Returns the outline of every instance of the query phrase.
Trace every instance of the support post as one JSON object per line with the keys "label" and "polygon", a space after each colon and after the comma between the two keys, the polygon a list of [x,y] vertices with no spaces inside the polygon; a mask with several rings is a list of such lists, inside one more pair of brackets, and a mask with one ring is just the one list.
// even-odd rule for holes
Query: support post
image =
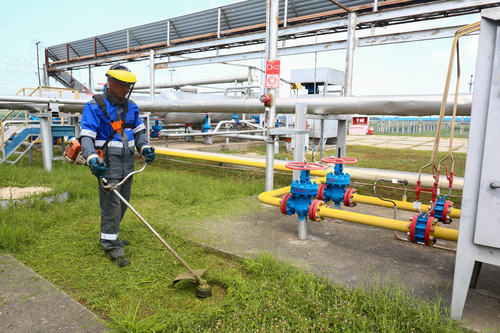
{"label": "support post", "polygon": [[217,38],[221,38],[221,10],[222,10],[219,6],[218,11],[218,23],[217,34]]}
{"label": "support post", "polygon": [[[299,214],[298,219],[298,238],[301,240],[306,240],[308,236],[307,229],[307,216],[300,216]],[[297,171],[301,172],[298,170],[294,170],[294,172]]]}
{"label": "support post", "polygon": [[482,10],[481,15],[477,62],[475,72],[476,80],[471,112],[470,133],[467,154],[462,202],[455,266],[450,314],[451,318],[457,320],[461,318],[470,286],[476,283],[481,262],[500,266],[500,258],[497,254],[500,250],[500,240],[497,236],[500,232],[500,219],[496,209],[500,204],[500,190],[491,185],[498,182],[498,166],[500,162],[500,155],[497,148],[500,137],[497,127],[499,121],[498,110],[500,106],[500,97],[498,93],[500,86],[500,46],[498,42],[500,38],[500,9],[496,7]]}
{"label": "support post", "polygon": [[167,47],[170,47],[170,24],[171,24],[169,19],[167,22]]}
{"label": "support post", "polygon": [[340,157],[345,157],[346,148],[347,136],[347,128],[348,116],[339,116],[337,130],[337,157],[342,158]]}
{"label": "support post", "polygon": [[[355,33],[357,22],[357,12],[350,12],[348,15],[348,33],[347,38],[346,61],[345,71],[344,86],[344,96],[348,97],[352,95],[352,88],[353,66],[354,51],[357,43]],[[337,157],[344,157],[345,155],[347,138],[347,122],[348,118],[347,117],[343,119],[339,118],[338,122],[337,135]]]}
{"label": "support post", "polygon": [[[267,119],[267,124],[266,153],[266,173],[265,190],[268,191],[273,190],[274,176],[274,157],[275,149],[274,145],[275,137],[270,134],[269,130],[275,127],[276,109],[276,88],[270,88],[268,92],[271,97],[271,101]],[[277,56],[278,38],[279,0],[267,0],[267,17],[266,32],[267,60],[276,60]]]}
{"label": "support post", "polygon": [[[295,134],[294,160],[296,162],[303,162],[305,157],[305,140],[306,134]],[[295,113],[295,120],[296,118],[295,124],[296,130],[306,130],[306,124],[307,104],[296,104]],[[301,171],[299,170],[293,170],[293,180],[299,180]]]}
{"label": "support post", "polygon": [[150,100],[153,101],[155,100],[155,67],[154,62],[155,52],[154,50],[150,50]]}
{"label": "support post", "polygon": [[357,22],[357,14],[354,12],[350,12],[348,15],[348,33],[347,37],[346,60],[345,70],[344,87],[344,96],[352,96],[352,86],[353,64],[354,52],[357,42],[356,38],[355,33]]}
{"label": "support post", "polygon": [[[324,134],[325,120],[326,119],[322,118],[320,120],[320,140],[319,144],[320,156],[320,161],[323,157],[324,143]],[[326,88],[326,85],[325,86]]]}
{"label": "support post", "polygon": [[42,144],[42,152],[43,166],[45,171],[52,172],[52,164],[53,150],[52,141],[51,124],[51,120],[50,111],[46,110],[41,114],[37,115],[39,119],[40,133]]}

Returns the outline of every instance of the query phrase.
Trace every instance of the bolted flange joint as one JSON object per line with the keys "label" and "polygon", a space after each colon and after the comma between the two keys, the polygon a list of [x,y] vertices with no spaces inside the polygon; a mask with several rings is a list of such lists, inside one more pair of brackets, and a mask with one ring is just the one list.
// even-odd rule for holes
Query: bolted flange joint
{"label": "bolted flange joint", "polygon": [[414,215],[409,226],[410,231],[408,232],[409,240],[414,243],[423,243],[428,246],[431,246],[435,244],[436,240],[434,236],[434,228],[438,223],[433,221],[435,221],[433,216],[428,216],[424,213]]}

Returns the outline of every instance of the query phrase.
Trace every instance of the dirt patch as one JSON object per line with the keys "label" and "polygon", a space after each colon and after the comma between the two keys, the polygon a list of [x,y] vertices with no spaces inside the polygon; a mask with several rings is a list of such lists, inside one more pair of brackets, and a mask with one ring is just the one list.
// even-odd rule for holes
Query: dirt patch
{"label": "dirt patch", "polygon": [[52,188],[40,187],[26,187],[22,188],[16,187],[3,187],[1,188],[0,189],[0,199],[5,200],[14,199],[18,199],[36,194],[44,193],[52,190],[50,189]]}

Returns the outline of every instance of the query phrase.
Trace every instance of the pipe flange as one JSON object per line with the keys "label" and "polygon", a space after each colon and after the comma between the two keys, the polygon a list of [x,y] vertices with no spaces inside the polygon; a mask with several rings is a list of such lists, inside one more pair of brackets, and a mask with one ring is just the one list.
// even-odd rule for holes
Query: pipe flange
{"label": "pipe flange", "polygon": [[317,216],[317,212],[319,211],[319,207],[325,204],[325,202],[321,200],[313,200],[310,205],[309,208],[309,219],[312,221],[319,222],[323,220],[323,218],[319,216]]}
{"label": "pipe flange", "polygon": [[453,204],[452,202],[447,200],[444,205],[443,207],[442,218],[442,223],[445,224],[450,224],[452,221],[452,219],[447,217],[448,211],[452,209],[451,208]]}
{"label": "pipe flange", "polygon": [[287,202],[291,196],[291,194],[285,194],[282,198],[280,202],[280,209],[283,214],[288,215],[287,210]]}
{"label": "pipe flange", "polygon": [[319,185],[318,189],[318,193],[317,198],[320,200],[324,200],[324,192],[327,186],[326,184],[323,184]]}
{"label": "pipe flange", "polygon": [[353,194],[357,192],[357,190],[353,188],[346,188],[346,191],[344,195],[344,205],[348,207],[352,207],[356,206],[356,204],[352,202],[353,196]]}
{"label": "pipe flange", "polygon": [[436,241],[434,235],[434,231],[435,229],[433,228],[434,224],[434,218],[431,216],[428,217],[424,237],[424,242],[426,246],[432,246],[434,245]]}
{"label": "pipe flange", "polygon": [[416,243],[423,243],[428,246],[431,246],[435,244],[435,238],[433,234],[435,229],[433,228],[434,224],[434,216],[429,216],[427,217],[423,214],[417,214],[413,216],[413,217],[409,226],[409,231],[408,235],[411,242]]}

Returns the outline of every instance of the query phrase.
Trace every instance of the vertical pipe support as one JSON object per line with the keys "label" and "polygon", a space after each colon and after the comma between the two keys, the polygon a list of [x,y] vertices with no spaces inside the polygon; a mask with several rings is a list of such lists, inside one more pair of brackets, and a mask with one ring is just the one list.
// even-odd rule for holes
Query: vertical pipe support
{"label": "vertical pipe support", "polygon": [[50,110],[47,109],[42,113],[38,115],[39,121],[40,131],[40,135],[42,143],[42,152],[43,166],[45,171],[52,172],[52,139],[51,126],[50,122],[51,122]]}
{"label": "vertical pipe support", "polygon": [[219,6],[218,11],[218,23],[217,34],[217,38],[220,38],[221,36],[221,10],[222,10]]}
{"label": "vertical pipe support", "polygon": [[[357,23],[357,12],[350,12],[348,15],[348,27],[346,55],[345,73],[344,82],[344,96],[348,97],[352,95],[353,62],[354,55],[354,51],[356,46],[357,40],[355,34],[356,27]],[[347,136],[347,117],[344,119],[339,118],[338,122],[337,135],[337,157],[344,157],[345,155]]]}
{"label": "vertical pipe support", "polygon": [[48,70],[49,62],[48,49],[45,49],[45,57],[44,74],[44,86],[48,87],[49,85]]}
{"label": "vertical pipe support", "polygon": [[168,20],[167,23],[167,47],[170,47],[170,27],[171,23],[170,25],[170,20]]}
{"label": "vertical pipe support", "polygon": [[150,96],[150,100],[153,101],[155,100],[155,56],[155,52],[152,48],[150,51]]}
{"label": "vertical pipe support", "polygon": [[355,33],[357,22],[357,12],[350,12],[348,15],[348,32],[347,37],[346,60],[345,68],[344,89],[344,96],[352,96],[352,87],[353,65],[354,52],[357,42]]}
{"label": "vertical pipe support", "polygon": [[[298,217],[298,238],[301,240],[306,240],[308,236],[307,229],[307,215],[301,216],[300,214]],[[296,171],[298,170],[293,170]]]}
{"label": "vertical pipe support", "polygon": [[[274,157],[275,149],[274,145],[275,137],[270,135],[270,131],[269,130],[275,126],[276,110],[276,88],[270,88],[268,92],[271,97],[271,101],[267,121],[267,129],[268,127],[266,142],[266,175],[265,188],[267,192],[273,189],[274,177]],[[267,60],[276,60],[277,56],[278,40],[278,28],[279,6],[279,0],[267,0],[267,16],[266,32]]]}
{"label": "vertical pipe support", "polygon": [[128,28],[127,31],[127,53],[130,53],[130,32]]}
{"label": "vertical pipe support", "polygon": [[0,123],[0,147],[2,154],[2,160],[1,158],[2,163],[6,161],[6,156],[5,146],[6,146],[5,142],[4,125],[3,121],[1,122]]}
{"label": "vertical pipe support", "polygon": [[[319,144],[320,156],[320,161],[323,157],[324,143],[324,137],[325,119],[322,117],[320,120],[320,140]],[[325,86],[326,88],[326,85]]]}
{"label": "vertical pipe support", "polygon": [[340,157],[345,157],[346,150],[347,136],[347,131],[348,133],[347,126],[349,116],[339,116],[338,118],[337,133],[337,157],[342,158]]}
{"label": "vertical pipe support", "polygon": [[[305,134],[295,134],[294,160],[296,162],[303,162],[305,158]],[[296,119],[295,124],[296,130],[306,130],[306,123],[307,105],[299,103],[300,104],[296,104],[295,113],[295,117]],[[293,170],[293,180],[299,180],[301,172],[300,170]]]}
{"label": "vertical pipe support", "polygon": [[287,27],[288,5],[288,0],[285,0],[284,15],[284,22],[283,27],[285,28]]}

